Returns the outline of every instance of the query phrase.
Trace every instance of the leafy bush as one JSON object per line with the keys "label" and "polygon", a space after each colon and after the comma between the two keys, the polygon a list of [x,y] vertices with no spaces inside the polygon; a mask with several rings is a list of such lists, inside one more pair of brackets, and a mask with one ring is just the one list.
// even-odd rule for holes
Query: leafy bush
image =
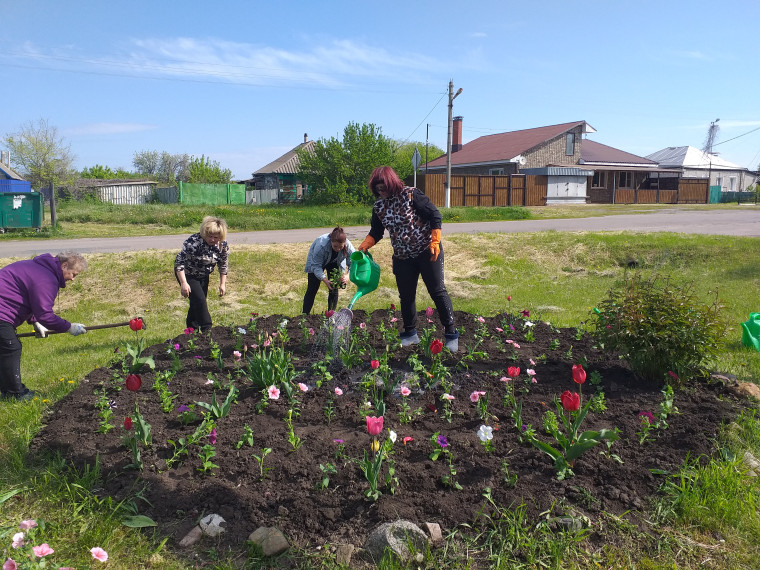
{"label": "leafy bush", "polygon": [[720,315],[720,306],[715,292],[715,299],[709,304],[701,304],[695,295],[691,284],[678,286],[671,283],[669,279],[656,276],[646,279],[636,275],[632,277],[626,277],[619,287],[608,292],[608,296],[594,312],[595,324],[594,336],[604,349],[619,351],[629,364],[636,375],[645,380],[666,380],[670,382],[685,382],[704,373],[704,363],[719,352],[720,342],[725,334],[726,326]]}

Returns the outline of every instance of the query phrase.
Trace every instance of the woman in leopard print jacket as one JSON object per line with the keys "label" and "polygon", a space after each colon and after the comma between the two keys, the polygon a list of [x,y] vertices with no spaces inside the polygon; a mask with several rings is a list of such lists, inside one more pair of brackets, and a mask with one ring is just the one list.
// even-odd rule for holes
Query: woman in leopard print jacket
{"label": "woman in leopard print jacket", "polygon": [[199,232],[186,239],[180,252],[176,257],[174,266],[176,278],[181,287],[181,295],[189,299],[189,306],[185,326],[202,331],[208,331],[212,325],[211,317],[207,305],[207,298],[210,275],[218,265],[220,275],[219,296],[226,294],[226,281],[228,270],[229,247],[226,241],[227,225],[224,219],[207,216],[203,219]]}
{"label": "woman in leopard print jacket", "polygon": [[446,347],[454,353],[458,350],[458,333],[455,326],[452,303],[445,287],[443,270],[444,254],[440,243],[441,229],[441,214],[428,198],[417,188],[405,187],[396,172],[391,167],[385,166],[374,169],[369,181],[369,188],[378,200],[374,203],[370,231],[358,249],[365,252],[381,239],[387,228],[393,249],[393,269],[399,294],[404,327],[400,342],[404,346],[420,343],[416,328],[417,319],[416,294],[419,277],[421,277],[437,309],[440,320],[445,330]]}

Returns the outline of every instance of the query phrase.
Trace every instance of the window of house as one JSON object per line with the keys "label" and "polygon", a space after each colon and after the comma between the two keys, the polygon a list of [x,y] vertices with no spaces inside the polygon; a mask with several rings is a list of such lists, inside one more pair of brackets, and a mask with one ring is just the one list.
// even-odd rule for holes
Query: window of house
{"label": "window of house", "polygon": [[607,171],[596,171],[593,176],[592,183],[592,188],[607,188]]}
{"label": "window of house", "polygon": [[574,153],[575,133],[566,133],[566,155],[571,157]]}
{"label": "window of house", "polygon": [[633,173],[626,171],[622,171],[618,173],[618,183],[617,188],[633,188]]}
{"label": "window of house", "polygon": [[716,179],[716,184],[714,185],[721,186],[722,186],[723,181],[723,177],[721,176],[717,176]]}
{"label": "window of house", "polygon": [[731,176],[733,177],[729,177],[729,191],[731,192],[735,192],[736,190],[736,177]]}
{"label": "window of house", "polygon": [[490,169],[489,170],[489,175],[504,175],[504,168],[492,168]]}

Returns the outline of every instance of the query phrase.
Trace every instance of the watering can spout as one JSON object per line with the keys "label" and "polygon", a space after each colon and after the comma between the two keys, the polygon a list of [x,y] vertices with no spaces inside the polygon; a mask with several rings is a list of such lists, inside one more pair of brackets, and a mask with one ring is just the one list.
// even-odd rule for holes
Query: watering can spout
{"label": "watering can spout", "polygon": [[353,316],[352,309],[356,301],[361,297],[375,290],[378,286],[380,274],[380,267],[373,260],[371,254],[362,252],[357,250],[351,254],[351,265],[349,273],[349,279],[357,286],[357,290],[347,308],[342,309],[338,312],[336,321],[345,326],[349,326]]}

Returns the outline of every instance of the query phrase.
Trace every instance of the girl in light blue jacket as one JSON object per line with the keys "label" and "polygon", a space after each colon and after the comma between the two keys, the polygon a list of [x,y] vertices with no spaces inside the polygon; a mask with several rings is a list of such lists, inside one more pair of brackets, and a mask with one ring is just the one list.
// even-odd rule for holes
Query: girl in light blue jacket
{"label": "girl in light blue jacket", "polygon": [[348,276],[347,272],[350,267],[350,256],[355,250],[342,227],[335,227],[331,232],[320,236],[312,243],[307,258],[305,269],[308,279],[307,289],[303,301],[303,314],[310,314],[316,295],[322,282],[328,287],[328,310],[335,310],[337,306],[339,288],[333,285],[330,279],[330,273],[335,270],[341,271],[340,284],[342,289],[348,281]]}

